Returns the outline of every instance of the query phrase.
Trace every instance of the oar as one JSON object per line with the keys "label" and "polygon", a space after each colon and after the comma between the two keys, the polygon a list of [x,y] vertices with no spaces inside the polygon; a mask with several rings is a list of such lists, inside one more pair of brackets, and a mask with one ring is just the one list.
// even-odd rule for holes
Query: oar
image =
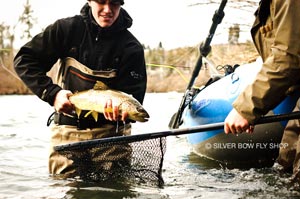
{"label": "oar", "polygon": [[[127,143],[152,139],[165,137],[170,136],[174,136],[195,133],[199,133],[209,131],[216,130],[224,128],[224,122],[208,124],[187,128],[177,129],[165,131],[149,133],[133,135],[126,136],[122,136],[106,138],[97,139],[77,142],[61,145],[55,146],[54,150],[58,151],[71,150],[79,149],[81,150],[92,147],[107,143]],[[294,112],[287,114],[283,114],[268,116],[261,117],[255,124],[256,125],[275,122],[290,120],[296,119],[300,119],[300,111],[296,111],[298,112]]]}
{"label": "oar", "polygon": [[182,113],[193,97],[194,94],[192,90],[195,80],[199,74],[200,70],[202,66],[202,58],[207,56],[211,50],[211,48],[210,44],[215,33],[215,31],[219,23],[220,24],[221,23],[224,16],[224,11],[223,11],[227,2],[227,0],[222,0],[222,1],[218,9],[215,13],[212,19],[213,22],[209,31],[209,33],[205,41],[205,42],[200,45],[200,55],[197,62],[192,74],[192,76],[190,80],[185,93],[180,104],[178,111],[172,117],[169,123],[169,127],[173,129],[179,127],[181,121]]}

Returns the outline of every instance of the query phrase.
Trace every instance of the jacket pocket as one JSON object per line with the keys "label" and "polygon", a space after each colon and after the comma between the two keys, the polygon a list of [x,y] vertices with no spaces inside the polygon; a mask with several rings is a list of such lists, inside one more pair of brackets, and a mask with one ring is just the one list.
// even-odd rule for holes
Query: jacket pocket
{"label": "jacket pocket", "polygon": [[76,60],[68,57],[64,60],[63,60],[61,64],[60,69],[57,75],[57,81],[62,88],[74,92],[92,89],[97,81],[100,81],[107,85],[109,85],[112,80],[116,77],[117,73],[118,72],[114,69],[107,71],[98,71],[92,70],[80,63]]}
{"label": "jacket pocket", "polygon": [[266,38],[272,38],[273,36],[273,22],[269,22],[269,23],[261,27],[260,28],[259,30],[262,35]]}

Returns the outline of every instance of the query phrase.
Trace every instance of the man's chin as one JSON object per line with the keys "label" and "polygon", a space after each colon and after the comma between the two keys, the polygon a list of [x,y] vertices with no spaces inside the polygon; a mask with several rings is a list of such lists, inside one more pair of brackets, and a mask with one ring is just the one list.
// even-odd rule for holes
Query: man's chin
{"label": "man's chin", "polygon": [[104,20],[106,21],[102,21],[98,22],[101,27],[105,28],[109,27],[114,23],[110,20]]}

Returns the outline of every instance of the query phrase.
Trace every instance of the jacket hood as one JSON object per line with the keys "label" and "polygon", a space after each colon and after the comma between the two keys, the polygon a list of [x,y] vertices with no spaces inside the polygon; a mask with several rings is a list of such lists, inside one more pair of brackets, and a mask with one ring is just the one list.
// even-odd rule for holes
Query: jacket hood
{"label": "jacket hood", "polygon": [[95,20],[92,14],[90,6],[86,3],[81,10],[81,15],[86,23],[90,26],[90,25],[94,27],[91,29],[97,28],[98,30],[99,31],[103,33],[113,33],[117,32],[130,28],[132,25],[132,19],[125,9],[124,9],[121,7],[119,16],[116,21],[112,24],[112,26],[104,28],[99,25]]}

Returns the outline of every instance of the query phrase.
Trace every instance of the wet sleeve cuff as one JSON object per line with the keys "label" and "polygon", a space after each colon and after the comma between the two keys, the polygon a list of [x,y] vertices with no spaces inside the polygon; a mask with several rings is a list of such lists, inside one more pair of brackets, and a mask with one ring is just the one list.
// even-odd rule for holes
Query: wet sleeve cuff
{"label": "wet sleeve cuff", "polygon": [[49,88],[48,88],[44,90],[42,95],[41,98],[43,101],[47,102],[52,106],[54,105],[54,101],[57,93],[61,90],[63,89],[59,86],[54,84],[54,85]]}

